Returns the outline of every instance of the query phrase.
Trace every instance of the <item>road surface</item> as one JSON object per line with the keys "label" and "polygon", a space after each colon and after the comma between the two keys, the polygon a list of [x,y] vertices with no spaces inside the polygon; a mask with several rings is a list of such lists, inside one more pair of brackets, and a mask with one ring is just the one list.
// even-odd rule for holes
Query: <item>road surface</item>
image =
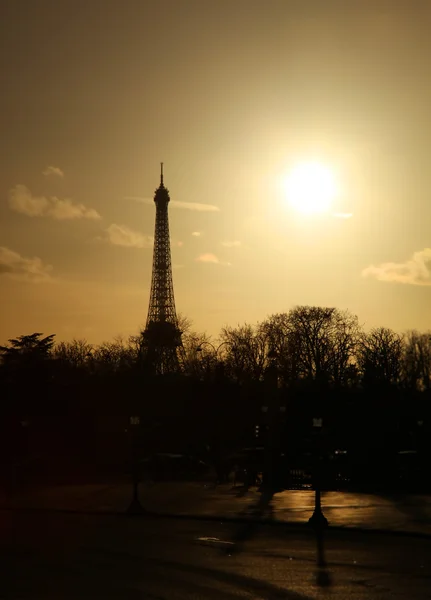
{"label": "road surface", "polygon": [[431,598],[431,543],[425,539],[349,531],[328,531],[324,541],[325,566],[318,566],[316,541],[312,532],[288,529],[284,526],[265,526],[163,518],[68,514],[42,512],[0,511],[0,562],[3,573],[1,577],[0,597],[12,600],[37,599],[67,600],[76,599],[161,600],[266,599],[305,600],[310,598],[339,599],[384,599],[395,598],[413,600]]}

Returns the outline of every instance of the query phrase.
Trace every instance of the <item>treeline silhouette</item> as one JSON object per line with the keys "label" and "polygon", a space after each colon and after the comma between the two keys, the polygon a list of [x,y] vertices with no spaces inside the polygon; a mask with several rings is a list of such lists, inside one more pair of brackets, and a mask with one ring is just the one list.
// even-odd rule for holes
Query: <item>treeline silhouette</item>
{"label": "treeline silhouette", "polygon": [[187,318],[179,318],[182,332],[181,372],[156,375],[148,361],[143,333],[94,346],[82,339],[56,343],[54,334],[33,333],[19,336],[0,348],[0,387],[2,422],[2,462],[6,465],[21,465],[21,471],[36,471],[36,465],[52,463],[55,469],[120,469],[127,459],[131,415],[140,416],[139,435],[141,455],[164,451],[186,452],[209,460],[222,479],[227,456],[244,447],[269,446],[279,455],[285,456],[290,469],[299,465],[305,456],[316,451],[316,422],[319,426],[319,450],[339,479],[374,486],[402,485],[422,488],[429,484],[431,380],[431,332],[410,331],[402,335],[382,326],[365,333],[354,314],[334,308],[299,306],[285,313],[275,314],[256,324],[222,328],[218,341],[193,331]]}

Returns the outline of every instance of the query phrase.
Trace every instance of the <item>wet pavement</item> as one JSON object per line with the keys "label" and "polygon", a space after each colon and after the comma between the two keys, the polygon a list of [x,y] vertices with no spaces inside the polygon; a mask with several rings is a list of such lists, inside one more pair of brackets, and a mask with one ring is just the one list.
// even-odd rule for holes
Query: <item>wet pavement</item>
{"label": "wet pavement", "polygon": [[[267,520],[285,523],[306,523],[314,511],[314,492],[310,490],[296,490],[279,492],[272,497],[265,497],[256,488],[246,489],[229,485],[216,486],[200,482],[167,482],[155,483],[148,482],[140,484],[139,493],[142,506],[148,511],[162,515],[173,515],[227,519],[240,518]],[[398,494],[388,495],[341,492],[322,492],[322,508],[331,526],[408,532],[431,535],[431,496]],[[132,497],[132,486],[128,484],[115,485],[88,484],[23,488],[0,492],[0,508],[11,509],[36,509],[102,513],[126,513]]]}

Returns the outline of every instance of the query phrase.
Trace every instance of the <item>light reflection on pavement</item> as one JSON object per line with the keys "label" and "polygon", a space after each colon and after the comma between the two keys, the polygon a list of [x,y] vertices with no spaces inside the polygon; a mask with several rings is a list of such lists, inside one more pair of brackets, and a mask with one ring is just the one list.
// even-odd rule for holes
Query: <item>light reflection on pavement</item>
{"label": "light reflection on pavement", "polygon": [[[361,527],[383,529],[397,529],[431,534],[431,498],[427,496],[399,495],[386,496],[374,494],[368,494],[345,492],[322,492],[322,507],[325,514],[331,524],[339,526]],[[284,522],[307,522],[313,511],[314,505],[314,491],[308,491],[294,490],[281,492],[274,495],[271,504],[271,510],[264,515]],[[260,494],[253,490],[237,499],[237,513],[246,512],[248,507],[258,502]],[[216,503],[221,514],[231,513],[233,506],[232,502],[223,500],[220,493],[212,497],[214,513]]]}
{"label": "light reflection on pavement", "polygon": [[[251,516],[291,523],[306,523],[313,512],[314,504],[314,492],[310,490],[299,490],[283,491],[266,500],[256,488],[246,489],[229,485],[215,486],[197,482],[170,482],[148,483],[140,485],[141,502],[147,510],[163,514],[170,514],[219,517]],[[322,509],[332,526],[398,530],[431,534],[431,496],[395,494],[391,495],[344,492],[322,492]],[[125,512],[131,500],[131,486],[126,484],[116,485],[82,485],[47,487],[0,495],[0,508],[41,508],[48,509],[99,512]]]}

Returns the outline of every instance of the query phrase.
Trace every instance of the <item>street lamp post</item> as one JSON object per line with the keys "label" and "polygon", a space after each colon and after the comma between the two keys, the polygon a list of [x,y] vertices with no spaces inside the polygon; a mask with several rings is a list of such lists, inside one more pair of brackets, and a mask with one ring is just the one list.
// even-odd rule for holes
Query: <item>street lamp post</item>
{"label": "street lamp post", "polygon": [[264,380],[266,385],[265,394],[268,404],[269,405],[261,407],[263,413],[267,413],[265,418],[266,422],[265,451],[265,466],[263,476],[263,487],[273,494],[282,482],[280,476],[282,467],[281,460],[281,447],[283,431],[283,427],[285,423],[286,405],[280,405],[279,380],[279,369],[277,363],[277,352],[271,347],[267,353],[268,363],[264,373]]}
{"label": "street lamp post", "polygon": [[207,345],[211,347],[214,354],[216,366],[223,366],[223,362],[219,359],[219,350],[224,346],[229,346],[234,349],[234,344],[228,341],[224,342],[222,342],[219,346],[215,347],[211,342],[207,341],[203,341],[196,349],[196,353],[202,353],[203,351],[203,345]]}
{"label": "street lamp post", "polygon": [[131,450],[132,458],[132,476],[133,494],[131,503],[129,506],[127,511],[129,515],[134,515],[143,514],[145,511],[140,502],[139,497],[139,468],[138,457],[137,434],[137,430],[140,424],[140,416],[131,416],[129,420],[130,426],[132,433],[132,446]]}
{"label": "street lamp post", "polygon": [[313,419],[313,429],[315,430],[318,437],[317,451],[315,456],[314,475],[315,497],[315,505],[313,515],[310,517],[309,522],[315,530],[322,530],[323,528],[328,526],[328,522],[322,511],[321,504],[321,462],[322,458],[321,453],[321,440],[323,420],[319,417]]}
{"label": "street lamp post", "polygon": [[[203,341],[196,349],[196,355],[199,354],[202,358],[203,349],[203,345],[207,345],[211,347],[217,360],[217,351],[213,344],[212,343],[207,341]],[[207,360],[206,362],[206,368],[207,374],[209,371],[209,364]]]}
{"label": "street lamp post", "polygon": [[220,349],[221,348],[226,345],[230,345],[232,348],[233,344],[231,342],[225,341],[227,342],[222,342],[219,346],[215,347],[211,342],[207,341],[203,341],[196,349],[197,354],[198,353],[202,353],[203,351],[203,345],[207,345],[211,347],[214,353],[216,359],[218,362],[218,353]]}

